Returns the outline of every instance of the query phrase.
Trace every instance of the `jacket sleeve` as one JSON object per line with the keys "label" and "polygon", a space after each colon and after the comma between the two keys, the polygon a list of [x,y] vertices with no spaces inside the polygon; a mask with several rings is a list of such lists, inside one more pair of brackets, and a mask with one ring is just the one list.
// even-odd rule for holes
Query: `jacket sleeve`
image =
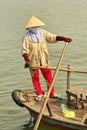
{"label": "jacket sleeve", "polygon": [[25,53],[29,54],[29,45],[28,38],[26,36],[23,41],[22,50],[22,55]]}
{"label": "jacket sleeve", "polygon": [[45,38],[48,43],[56,43],[57,42],[56,37],[57,35],[51,33],[47,31],[45,31]]}

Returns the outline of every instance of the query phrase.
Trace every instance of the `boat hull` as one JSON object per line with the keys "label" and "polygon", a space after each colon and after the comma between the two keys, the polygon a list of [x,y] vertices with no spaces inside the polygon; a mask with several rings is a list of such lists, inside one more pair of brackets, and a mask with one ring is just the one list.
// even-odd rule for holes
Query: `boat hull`
{"label": "boat hull", "polygon": [[[76,117],[74,118],[68,118],[64,117],[64,116],[61,110],[61,104],[63,104],[67,105],[67,99],[65,98],[49,98],[48,102],[49,104],[49,106],[52,111],[51,110],[52,114],[51,116],[48,108],[47,106],[46,106],[44,111],[42,117],[41,121],[44,123],[46,124],[44,125],[49,125],[55,128],[61,128],[61,130],[87,130],[87,120],[86,122],[82,122],[81,119],[85,116],[83,115],[87,114],[87,108],[85,109],[81,109],[77,110],[73,109],[71,110],[75,111]],[[44,96],[43,99],[41,102],[36,102],[35,100],[35,96],[26,96],[26,94],[20,90],[16,90],[12,92],[12,97],[13,99],[16,103],[18,105],[21,107],[25,107],[30,113],[32,118],[37,119],[38,116],[42,108],[44,100]]]}
{"label": "boat hull", "polygon": [[[54,128],[60,128],[62,130],[87,130],[87,126],[83,126],[79,124],[79,125],[68,122],[61,121],[60,119],[58,120],[57,118],[57,120],[52,117],[47,116],[43,115],[41,121],[43,123],[48,126],[50,126]],[[36,113],[38,112],[31,110],[33,109],[28,108],[27,109],[31,115],[31,118],[32,116],[35,120],[37,118],[39,113]]]}

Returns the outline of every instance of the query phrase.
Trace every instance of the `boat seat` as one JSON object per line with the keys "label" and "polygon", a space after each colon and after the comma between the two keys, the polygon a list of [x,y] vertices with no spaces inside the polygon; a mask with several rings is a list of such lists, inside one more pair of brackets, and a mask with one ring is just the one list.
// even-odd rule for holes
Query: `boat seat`
{"label": "boat seat", "polygon": [[87,106],[87,89],[86,89],[79,87],[73,87],[75,88],[71,88],[66,90],[67,96],[67,104],[69,107],[73,107],[77,109],[82,108],[86,108]]}

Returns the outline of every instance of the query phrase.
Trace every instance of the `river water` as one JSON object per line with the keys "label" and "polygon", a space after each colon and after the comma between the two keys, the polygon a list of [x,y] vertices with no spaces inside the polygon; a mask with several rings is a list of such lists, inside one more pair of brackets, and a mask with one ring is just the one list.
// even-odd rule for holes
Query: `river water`
{"label": "river water", "polygon": [[[21,52],[22,38],[25,32],[25,31],[24,27],[30,17],[33,15],[37,17],[43,21],[46,25],[44,28],[53,33],[58,35],[62,35],[70,37],[73,39],[73,42],[68,45],[67,51],[64,57],[61,67],[66,68],[69,63],[73,69],[87,71],[87,1],[85,0],[55,0],[57,1],[51,0],[31,0],[33,1],[27,0],[0,0],[0,55],[0,130],[29,130],[31,129],[27,126],[24,125],[28,123],[29,119],[28,111],[24,108],[21,108],[14,103],[11,97],[11,92],[15,89],[19,89],[24,90],[33,89],[30,76],[28,69],[24,69],[24,61],[21,55]],[[48,45],[49,54],[50,56],[51,66],[55,67],[57,64],[60,55],[64,45],[64,42],[58,42],[60,43]],[[85,74],[76,74],[72,73],[72,79],[71,83],[73,87],[76,86],[82,86],[87,89],[87,75]],[[55,86],[56,92],[60,94],[65,94],[66,86],[66,73],[64,74],[60,72],[56,81]],[[43,89],[46,89],[46,85],[44,84],[44,80],[41,75],[41,81]],[[45,126],[43,126],[38,129],[42,130],[46,130]]]}

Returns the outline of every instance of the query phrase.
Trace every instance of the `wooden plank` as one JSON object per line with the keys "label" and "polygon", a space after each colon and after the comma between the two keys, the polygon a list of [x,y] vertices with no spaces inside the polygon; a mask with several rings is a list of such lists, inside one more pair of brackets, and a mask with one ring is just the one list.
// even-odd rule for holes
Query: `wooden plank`
{"label": "wooden plank", "polygon": [[81,122],[84,123],[86,121],[87,117],[87,112],[83,117]]}

